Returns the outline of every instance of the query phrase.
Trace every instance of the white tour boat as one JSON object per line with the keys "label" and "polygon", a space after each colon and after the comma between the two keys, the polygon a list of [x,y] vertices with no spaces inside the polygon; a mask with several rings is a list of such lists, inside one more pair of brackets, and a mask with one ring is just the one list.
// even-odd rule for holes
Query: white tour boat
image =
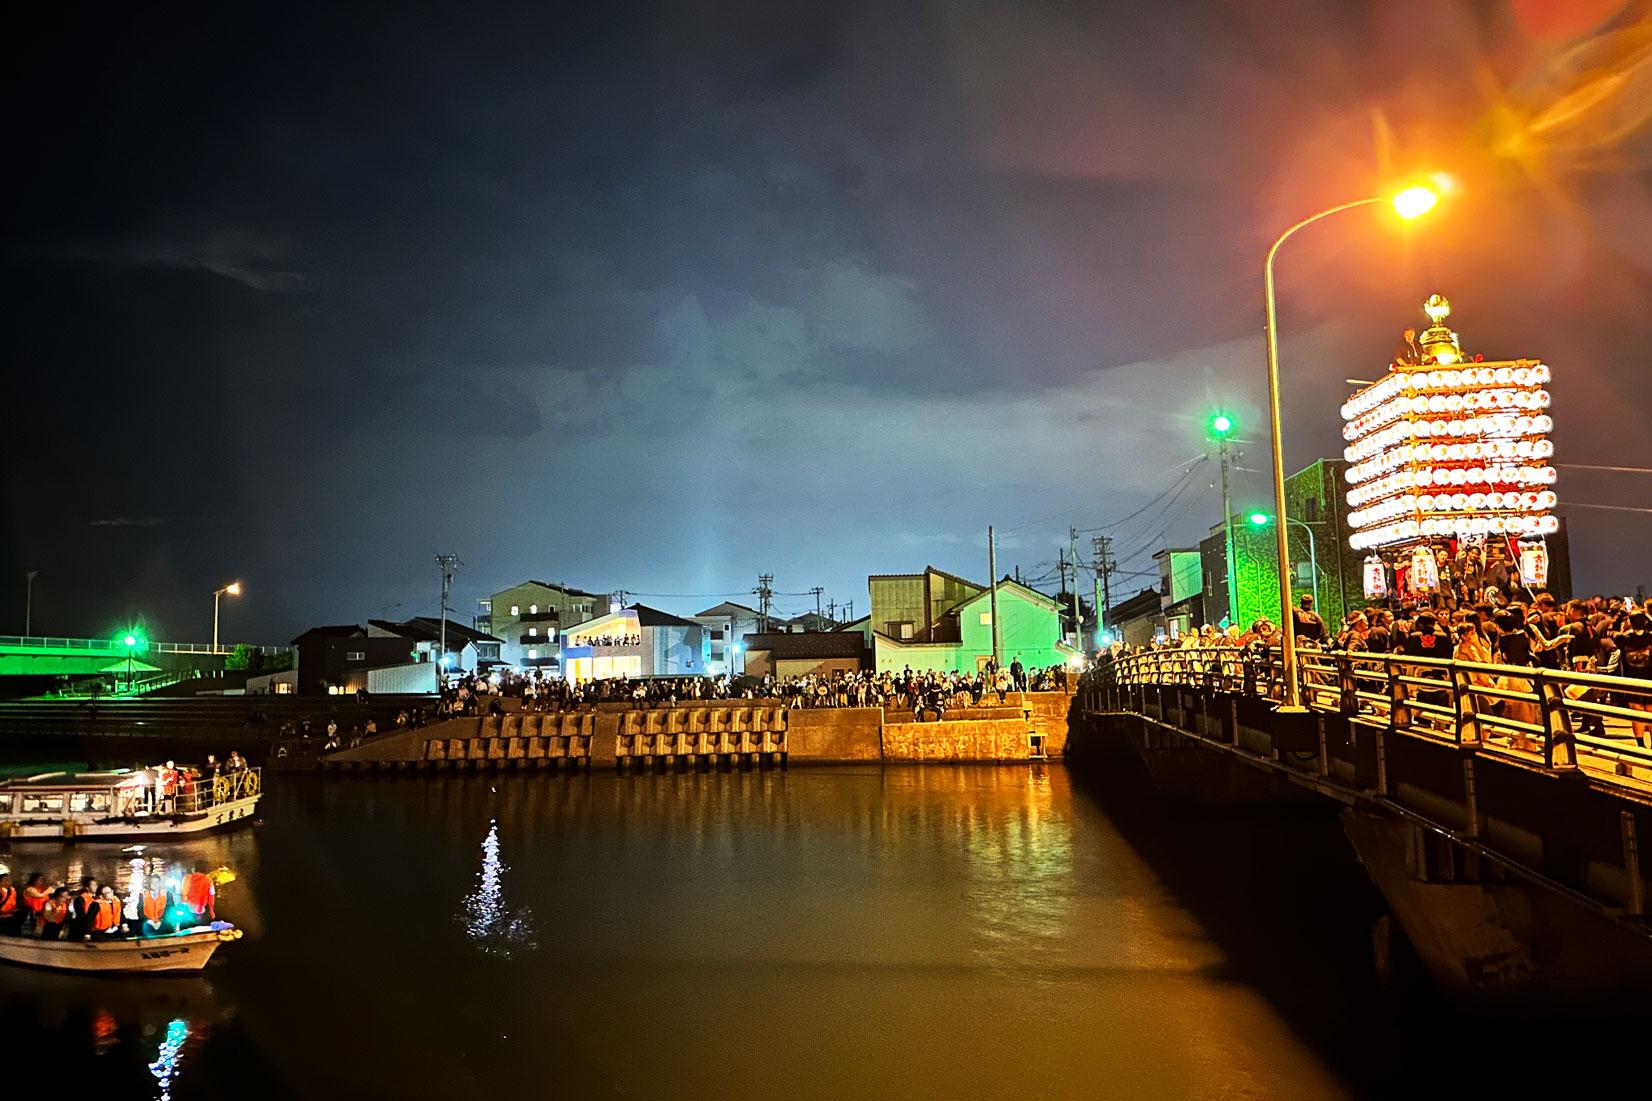
{"label": "white tour boat", "polygon": [[261,771],[256,768],[199,779],[186,771],[175,771],[170,778],[159,768],[76,773],[54,772],[0,782],[0,841],[45,841],[180,837],[226,826],[250,823],[262,792]]}
{"label": "white tour boat", "polygon": [[155,937],[90,940],[48,940],[25,936],[0,935],[0,961],[28,966],[78,972],[119,974],[200,971],[221,945],[241,938],[241,931],[222,921]]}

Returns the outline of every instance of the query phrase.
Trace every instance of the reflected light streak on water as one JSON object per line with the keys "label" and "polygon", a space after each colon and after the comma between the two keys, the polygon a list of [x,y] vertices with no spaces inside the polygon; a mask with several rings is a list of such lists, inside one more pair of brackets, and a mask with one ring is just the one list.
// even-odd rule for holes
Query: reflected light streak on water
{"label": "reflected light streak on water", "polygon": [[149,1064],[149,1071],[154,1076],[158,1088],[157,1101],[170,1101],[172,1084],[177,1074],[182,1058],[182,1050],[189,1033],[187,1021],[175,1018],[167,1026],[165,1037],[160,1045],[156,1060]]}
{"label": "reflected light streak on water", "polygon": [[513,912],[505,908],[503,896],[503,876],[508,867],[501,859],[497,820],[490,820],[489,830],[482,844],[483,857],[476,890],[465,897],[462,906],[461,920],[467,934],[482,953],[509,958],[515,950],[533,947],[529,910]]}

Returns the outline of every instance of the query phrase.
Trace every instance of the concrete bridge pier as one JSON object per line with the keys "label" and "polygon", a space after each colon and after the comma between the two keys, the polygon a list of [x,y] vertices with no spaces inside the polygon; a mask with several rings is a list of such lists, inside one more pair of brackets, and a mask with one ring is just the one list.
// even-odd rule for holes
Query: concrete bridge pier
{"label": "concrete bridge pier", "polygon": [[1652,982],[1652,958],[1645,937],[1630,930],[1611,913],[1560,886],[1525,876],[1448,834],[1399,817],[1350,807],[1342,811],[1343,830],[1432,979],[1443,988],[1469,994],[1514,994],[1536,989],[1555,995],[1597,996],[1604,991],[1645,990]]}

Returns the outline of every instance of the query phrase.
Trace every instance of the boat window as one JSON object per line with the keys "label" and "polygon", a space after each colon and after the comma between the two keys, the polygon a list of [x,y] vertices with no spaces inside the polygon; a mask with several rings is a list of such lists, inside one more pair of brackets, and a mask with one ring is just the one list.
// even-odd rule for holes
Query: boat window
{"label": "boat window", "polygon": [[108,812],[110,800],[108,793],[104,792],[95,793],[87,792],[73,793],[69,798],[69,813]]}
{"label": "boat window", "polygon": [[26,814],[31,813],[61,813],[64,805],[64,797],[60,794],[47,795],[43,794],[23,794],[21,798],[21,812]]}
{"label": "boat window", "polygon": [[0,814],[10,813],[12,810],[12,804],[13,798],[11,794],[0,794]]}

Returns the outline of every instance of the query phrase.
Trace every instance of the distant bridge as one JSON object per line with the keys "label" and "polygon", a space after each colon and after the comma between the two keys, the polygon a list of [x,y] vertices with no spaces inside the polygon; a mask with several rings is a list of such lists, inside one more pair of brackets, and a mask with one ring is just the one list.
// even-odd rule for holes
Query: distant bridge
{"label": "distant bridge", "polygon": [[1486,991],[1536,985],[1572,989],[1652,982],[1652,937],[1640,834],[1652,827],[1652,713],[1652,681],[1371,653],[1300,651],[1304,714],[1280,711],[1282,667],[1277,650],[1263,657],[1232,648],[1148,650],[1096,670],[1080,689],[1081,730],[1074,730],[1072,754],[1079,757],[1087,739],[1123,736],[1160,784],[1208,801],[1252,800],[1310,793],[1342,802],[1344,830],[1430,972],[1450,987]]}
{"label": "distant bridge", "polygon": [[[234,644],[214,648],[210,643],[168,642],[139,639],[133,647],[126,647],[124,638],[96,639],[36,636],[0,636],[0,678],[15,685],[34,686],[23,691],[38,692],[57,681],[95,681],[101,678],[117,678],[124,684],[128,673],[132,673],[136,684],[162,684],[199,675],[223,673],[226,657],[237,648]],[[254,647],[265,655],[291,654],[292,647]]]}

